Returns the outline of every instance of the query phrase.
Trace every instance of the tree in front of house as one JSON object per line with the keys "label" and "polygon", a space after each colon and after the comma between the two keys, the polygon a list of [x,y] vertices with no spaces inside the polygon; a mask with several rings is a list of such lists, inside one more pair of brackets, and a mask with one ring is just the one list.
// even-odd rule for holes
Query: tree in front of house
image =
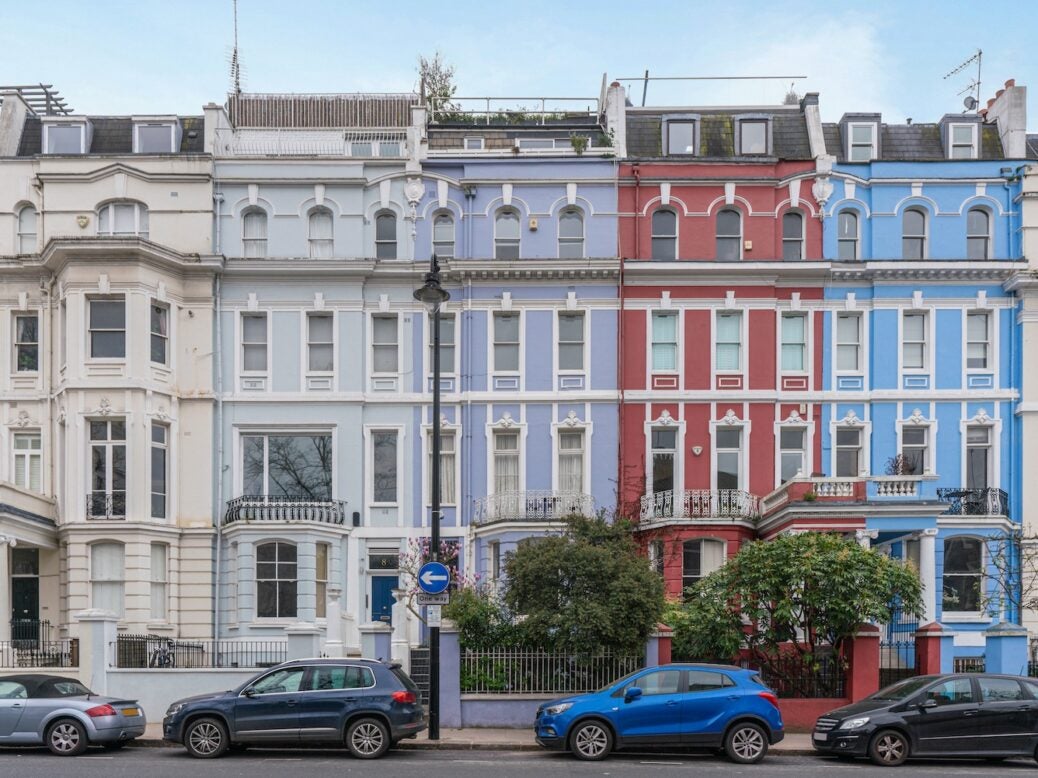
{"label": "tree in front of house", "polygon": [[804,533],[746,544],[724,567],[705,578],[690,590],[675,626],[675,651],[676,655],[731,662],[744,647],[751,663],[761,668],[771,683],[797,693],[799,683],[826,684],[816,671],[825,666],[841,666],[849,644],[862,622],[887,622],[895,605],[908,614],[920,616],[922,608],[920,580],[913,568],[833,534]]}

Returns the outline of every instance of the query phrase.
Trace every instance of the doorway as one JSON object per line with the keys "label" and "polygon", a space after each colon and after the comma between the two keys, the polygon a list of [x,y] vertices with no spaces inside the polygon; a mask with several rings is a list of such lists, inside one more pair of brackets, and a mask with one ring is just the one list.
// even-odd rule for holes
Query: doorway
{"label": "doorway", "polygon": [[398,587],[398,576],[379,576],[371,577],[371,621],[392,624],[392,609],[394,602],[392,591]]}
{"label": "doorway", "polygon": [[13,548],[11,552],[11,610],[10,619],[12,640],[18,647],[36,647],[40,641],[48,639],[39,619],[39,606],[40,587],[39,580],[39,550],[35,548]]}

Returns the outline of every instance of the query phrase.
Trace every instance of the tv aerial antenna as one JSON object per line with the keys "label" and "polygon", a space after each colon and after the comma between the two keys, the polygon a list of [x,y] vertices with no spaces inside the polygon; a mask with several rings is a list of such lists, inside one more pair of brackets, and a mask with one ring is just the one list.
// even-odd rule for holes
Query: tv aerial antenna
{"label": "tv aerial antenna", "polygon": [[964,95],[963,104],[966,112],[975,111],[980,102],[981,73],[982,61],[982,50],[978,48],[974,54],[942,77],[944,81],[966,70],[972,65],[976,64],[976,75],[969,84],[957,93],[957,97]]}
{"label": "tv aerial antenna", "polygon": [[238,4],[237,0],[232,0],[233,12],[233,48],[228,58],[229,64],[230,85],[234,94],[241,94],[241,81],[242,71],[241,62],[238,45]]}

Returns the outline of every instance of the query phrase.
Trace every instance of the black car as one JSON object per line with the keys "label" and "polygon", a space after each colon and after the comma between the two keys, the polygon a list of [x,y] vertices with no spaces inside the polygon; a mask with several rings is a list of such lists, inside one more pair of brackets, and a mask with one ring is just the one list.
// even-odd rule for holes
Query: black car
{"label": "black car", "polygon": [[890,686],[856,703],[829,712],[817,720],[812,737],[814,747],[818,753],[847,757],[868,756],[876,765],[896,766],[913,757],[957,757],[998,759],[1010,757],[1038,757],[1038,680],[1014,676],[983,674],[913,676]]}
{"label": "black car", "polygon": [[426,726],[417,686],[397,664],[361,659],[316,659],[288,661],[260,674],[234,690],[183,699],[170,705],[163,722],[163,739],[182,744],[193,757],[214,759],[235,745],[296,746],[303,744],[344,744],[354,757],[369,759],[380,757],[401,739],[413,738]]}

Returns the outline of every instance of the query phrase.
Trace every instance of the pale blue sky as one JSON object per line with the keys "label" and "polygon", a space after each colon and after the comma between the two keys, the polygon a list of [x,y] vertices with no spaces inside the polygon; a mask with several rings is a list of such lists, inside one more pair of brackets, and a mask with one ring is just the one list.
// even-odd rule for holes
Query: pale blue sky
{"label": "pale blue sky", "polygon": [[[807,75],[796,89],[821,92],[823,118],[834,121],[845,111],[881,111],[888,121],[935,121],[944,113],[962,110],[957,92],[972,78],[973,69],[945,82],[941,77],[979,48],[984,49],[983,94],[985,101],[1010,76],[1029,86],[1031,128],[1038,127],[1038,58],[1032,46],[1038,26],[1038,4],[1032,0],[823,2],[672,1],[503,2],[382,2],[239,0],[240,43],[247,91],[406,91],[415,87],[417,55],[439,49],[456,68],[460,95],[597,96],[603,72],[612,77],[637,75],[647,68],[655,75]],[[45,14],[37,4],[0,0],[0,83],[52,82],[80,113],[198,113],[205,102],[222,102],[228,89],[227,63],[232,37],[230,0],[47,0]],[[777,82],[656,82],[649,86],[649,104],[730,104],[780,101],[788,84]],[[640,102],[640,84],[631,97]]]}

